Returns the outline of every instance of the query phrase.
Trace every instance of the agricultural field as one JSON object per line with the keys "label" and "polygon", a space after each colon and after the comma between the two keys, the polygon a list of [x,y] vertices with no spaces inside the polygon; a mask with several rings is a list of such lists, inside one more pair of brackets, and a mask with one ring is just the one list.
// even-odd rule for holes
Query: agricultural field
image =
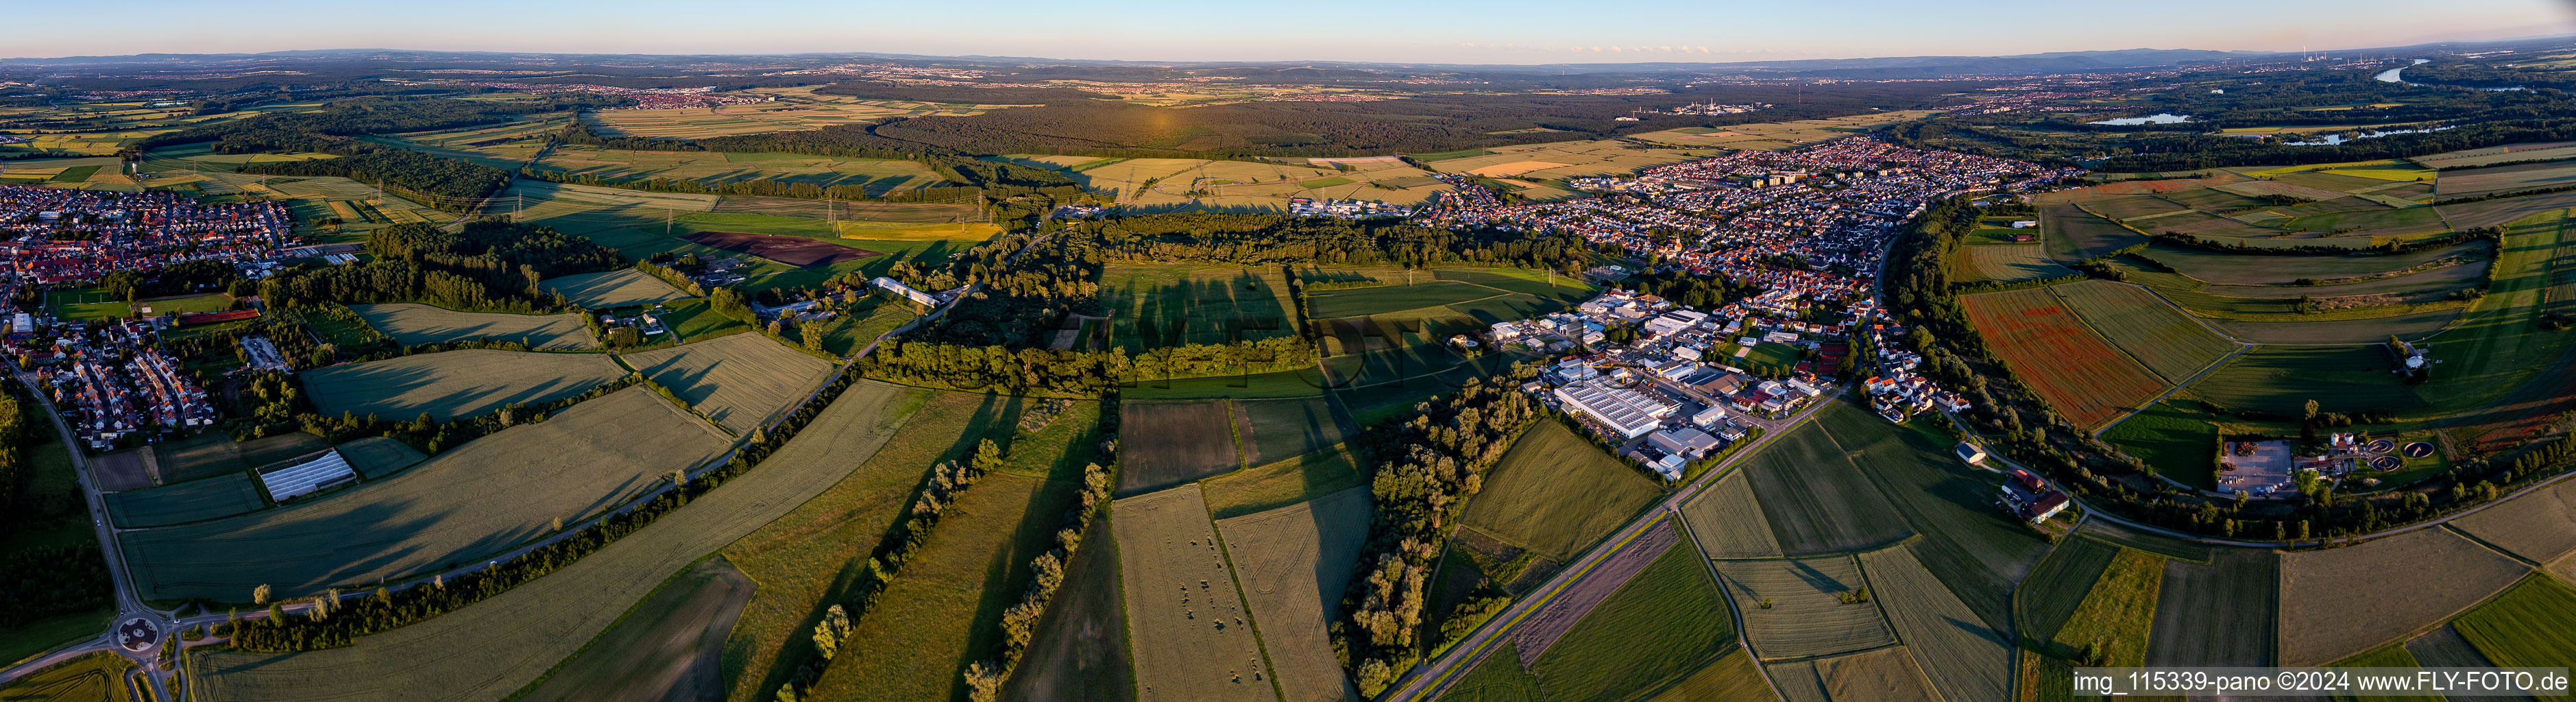
{"label": "agricultural field", "polygon": [[1786,702],[1895,702],[1938,699],[1938,694],[1905,645],[1885,648],[1842,656],[1769,665],[1765,668]]}
{"label": "agricultural field", "polygon": [[2148,640],[2147,666],[2271,665],[2288,661],[2277,653],[2286,592],[2281,574],[2281,557],[2266,549],[2214,549],[2207,565],[2169,556],[2160,588],[2153,631]]}
{"label": "agricultural field", "polygon": [[870,599],[866,614],[855,618],[855,628],[811,692],[815,699],[941,699],[963,685],[959,677],[969,663],[984,659],[1003,638],[1001,615],[1037,577],[1030,560],[1054,548],[1056,532],[1079,499],[1085,466],[1095,458],[1087,428],[1070,416],[1029,438],[1011,443],[1004,468],[983,476],[944,510],[941,519],[904,563],[899,577]]}
{"label": "agricultural field", "polygon": [[1033,632],[1027,654],[1000,697],[1015,702],[1133,702],[1137,693],[1133,670],[1127,652],[1126,617],[1117,569],[1119,557],[1108,514],[1095,518],[1094,525],[1065,571],[1065,581]]}
{"label": "agricultural field", "polygon": [[184,482],[201,478],[231,474],[321,452],[332,446],[320,437],[302,432],[287,432],[236,443],[224,432],[208,432],[197,436],[146,447],[156,459],[161,484]]}
{"label": "agricultural field", "polygon": [[1316,319],[1329,319],[1384,314],[1464,303],[1505,294],[1492,288],[1458,281],[1430,279],[1403,285],[1383,285],[1367,287],[1313,290],[1306,293],[1309,314]]}
{"label": "agricultural field", "polygon": [[335,447],[356,473],[368,480],[381,478],[426,460],[426,456],[399,440],[383,437],[363,437]]}
{"label": "agricultural field", "polygon": [[1789,149],[1805,144],[1866,132],[1891,124],[1933,114],[1929,111],[1908,110],[1867,113],[1834,118],[1734,125],[1721,128],[1693,127],[1629,135],[1630,138],[1665,144],[1770,151]]}
{"label": "agricultural field", "polygon": [[1328,399],[1315,398],[1261,400],[1238,400],[1231,403],[1235,427],[1247,463],[1256,466],[1267,465],[1328,449],[1343,442],[1353,433],[1345,429]]}
{"label": "agricultural field", "polygon": [[513,405],[539,404],[579,394],[622,377],[628,372],[605,354],[520,352],[485,349],[465,349],[320,368],[299,373],[301,383],[315,407],[325,414],[375,415],[385,419],[409,419],[427,412],[435,422],[479,415]]}
{"label": "agricultural field", "polygon": [[855,457],[872,454],[902,419],[900,398],[920,391],[864,381],[853,386],[806,429],[755,468],[672,513],[555,572],[465,608],[394,630],[361,637],[351,646],[293,654],[267,654],[214,650],[191,653],[190,665],[198,699],[219,702],[270,702],[283,699],[445,700],[461,697],[507,698],[584,647],[672,575],[816,497],[853,468]]}
{"label": "agricultural field", "polygon": [[403,346],[478,340],[513,341],[527,344],[530,348],[552,350],[580,350],[597,348],[598,344],[578,314],[539,315],[461,312],[421,304],[395,303],[349,305],[350,309]]}
{"label": "agricultural field", "polygon": [[1332,649],[1327,627],[1337,618],[1344,588],[1350,581],[1371,523],[1371,491],[1354,487],[1307,503],[1219,521],[1218,526],[1245,598],[1260,629],[1260,637],[1285,702],[1339,702],[1357,699]]}
{"label": "agricultural field", "polygon": [[1875,648],[1897,641],[1873,587],[1871,601],[1845,603],[1844,599],[1869,586],[1856,559],[1848,554],[1807,558],[1716,561],[1716,566],[1746,628],[1746,635],[1757,655],[1765,660],[1832,655]]}
{"label": "agricultural field", "polygon": [[629,389],[574,406],[542,423],[524,423],[469,443],[406,472],[296,506],[180,526],[127,532],[122,545],[144,595],[152,599],[202,598],[220,602],[245,602],[256,585],[273,585],[281,597],[313,595],[325,588],[398,581],[489,555],[545,535],[554,518],[570,524],[650,490],[670,471],[691,468],[724,452],[725,437],[644,389]]}
{"label": "agricultural field", "polygon": [[2576,163],[2565,161],[2551,161],[2443,171],[2435,182],[2436,193],[2445,198],[2474,197],[2513,192],[2576,185]]}
{"label": "agricultural field", "polygon": [[2576,550],[2576,482],[2562,482],[2554,486],[2529,493],[2454,520],[2450,525],[2480,540],[2536,563],[2550,563]]}
{"label": "agricultural field", "polygon": [[2576,142],[2516,144],[2448,152],[2408,159],[2429,168],[2468,168],[2504,162],[2576,158]]}
{"label": "agricultural field", "polygon": [[1751,654],[1738,647],[1723,654],[1717,659],[1645,702],[1777,702],[1778,696],[1774,693]]}
{"label": "agricultural field", "polygon": [[2104,280],[2089,280],[2047,288],[2092,329],[2136,361],[2174,385],[2185,382],[2238,348],[2237,344],[2212,331],[2197,320],[2182,313],[2143,287]]}
{"label": "agricultural field", "polygon": [[[1564,702],[1618,702],[1669,686],[1737,648],[1734,622],[1697,549],[1685,543],[1668,549],[1582,617],[1528,666],[1549,700]],[[1639,651],[1653,651],[1653,655],[1637,655]]]}
{"label": "agricultural field", "polygon": [[2113,220],[2085,211],[2080,204],[2047,204],[2051,198],[2042,197],[2040,215],[2043,242],[2050,256],[2061,262],[2068,263],[2106,254],[2112,251],[2146,241],[2145,236]]}
{"label": "agricultural field", "polygon": [[130,529],[168,526],[247,513],[266,508],[268,503],[261,488],[247,472],[243,472],[136,490],[104,493],[101,497],[110,519],[120,528]]}
{"label": "agricultural field", "polygon": [[2576,659],[2576,589],[2544,575],[2532,575],[2455,621],[2452,628],[2495,665],[2510,667],[2562,666]]}
{"label": "agricultural field", "polygon": [[2096,428],[2161,391],[2166,384],[2132,359],[2113,348],[2061,304],[2055,294],[2043,288],[1969,295],[1962,298],[1970,319],[2002,361],[2077,427]]}
{"label": "agricultural field", "polygon": [[2101,438],[2156,469],[2158,474],[2199,489],[2216,490],[2215,475],[2219,435],[2217,429],[2198,412],[2184,409],[2168,401],[2153,406],[2129,417],[2102,434]]}
{"label": "agricultural field", "polygon": [[1992,244],[1959,247],[1958,280],[1962,282],[2018,282],[2070,274],[2074,272],[2050,259],[2039,244]]}
{"label": "agricultural field", "polygon": [[1421,161],[1434,170],[1482,177],[1539,180],[1563,180],[1576,177],[1603,175],[1629,175],[1646,168],[1715,155],[1733,147],[1709,144],[1706,150],[1650,149],[1614,141],[1567,141],[1493,147],[1481,150],[1480,154]]}
{"label": "agricultural field", "polygon": [[1278,267],[1111,264],[1102,268],[1101,303],[1110,312],[1110,342],[1133,353],[1186,344],[1221,344],[1297,334],[1299,322],[1285,275]]}
{"label": "agricultural field", "polygon": [[701,414],[735,432],[746,432],[806,398],[832,371],[833,364],[757,334],[736,334],[665,349],[625,355],[623,360],[656,383],[666,387]]}
{"label": "agricultural field", "polygon": [[2496,402],[2538,376],[2576,336],[2576,332],[2547,330],[2539,324],[2550,286],[2550,268],[2570,265],[2564,259],[2576,241],[2576,219],[2568,218],[2568,210],[2556,210],[2526,218],[2506,227],[2506,246],[2496,262],[2495,284],[2464,313],[2465,320],[2437,338],[2445,362],[2432,381],[2419,388],[2426,399],[2441,407],[2480,407]]}
{"label": "agricultural field", "polygon": [[1289,198],[1373,200],[1404,206],[1426,205],[1433,194],[1449,190],[1428,172],[1397,160],[1352,159],[1344,161],[1351,170],[1340,170],[1331,165],[1309,165],[1269,161],[1187,159],[1181,158],[1106,158],[1012,155],[1004,159],[1025,165],[1062,171],[1085,189],[1126,210],[1139,212],[1196,209],[1230,212],[1287,212]]}
{"label": "agricultural field", "polygon": [[1545,699],[1536,676],[1526,669],[1513,642],[1507,638],[1488,652],[1487,657],[1451,682],[1435,702],[1540,702]]}
{"label": "agricultural field", "polygon": [[2043,641],[2054,640],[2060,630],[2080,607],[2111,562],[2124,551],[2120,547],[2094,539],[2078,536],[2065,539],[2031,571],[2016,593],[2017,619],[2023,629],[2020,633],[2030,640]]}
{"label": "agricultural field", "polygon": [[131,686],[125,677],[138,667],[132,660],[113,652],[99,651],[81,655],[35,671],[0,685],[0,702],[129,702],[134,699]]}
{"label": "agricultural field", "polygon": [[2466,243],[2399,254],[2354,256],[2270,256],[2200,250],[2163,245],[2152,245],[2143,255],[2186,276],[2218,286],[2247,285],[2294,286],[2301,278],[2327,282],[2394,275],[2439,265],[2441,261],[2482,259],[2490,256],[2494,245],[2484,242]]}
{"label": "agricultural field", "polygon": [[2011,591],[2045,551],[2045,541],[2028,527],[1991,506],[1998,475],[1963,465],[1951,451],[1954,442],[1930,423],[1912,423],[1890,432],[1882,420],[1856,403],[1839,403],[1822,411],[1819,421],[1837,448],[1842,450],[1921,538],[1907,547],[1988,625],[1999,628],[2009,621]]}
{"label": "agricultural field", "polygon": [[[739,259],[744,266],[733,271],[748,279],[735,286],[748,291],[819,286],[825,281],[855,272],[866,278],[885,274],[897,261],[940,262],[988,238],[988,234],[967,227],[952,239],[911,231],[911,225],[891,230],[870,229],[827,218],[821,200],[786,208],[769,205],[776,198],[762,198],[740,207],[722,204],[743,199],[717,196],[653,193],[519,180],[499,196],[500,206],[513,208],[516,220],[544,225],[618,249],[631,261],[662,253],[710,260]],[[725,233],[792,237],[879,254],[826,265],[796,266],[714,248],[681,238],[701,233]],[[869,202],[871,216],[881,209],[897,219],[922,219],[955,206],[935,204],[880,208]],[[881,232],[896,239],[861,239],[844,235]],[[852,203],[839,203],[834,211],[856,207]]]}
{"label": "agricultural field", "polygon": [[2055,631],[2050,641],[2055,647],[2050,653],[2058,658],[2073,659],[2076,653],[2090,647],[2113,666],[2141,666],[2146,658],[2147,637],[2153,626],[2167,562],[2163,556],[2132,549],[2120,549],[2076,609]]}
{"label": "agricultural field", "polygon": [[2005,629],[1979,625],[1979,618],[1907,549],[1897,548],[1861,554],[1860,561],[1872,586],[1872,593],[1921,668],[1948,700],[2000,700],[2008,698],[2015,650]]}
{"label": "agricultural field", "polygon": [[852,186],[863,188],[874,197],[946,182],[921,163],[909,160],[849,158],[779,153],[688,151],[632,151],[559,143],[532,166],[537,169],[612,182],[640,181],[658,178],[714,183],[756,180],[774,180],[827,187]]}
{"label": "agricultural field", "polygon": [[890,100],[872,100],[816,93],[817,86],[747,89],[730,93],[770,97],[770,102],[700,108],[633,109],[587,111],[582,117],[592,127],[608,135],[689,139],[795,130],[809,130],[838,125],[874,123],[891,117],[968,116],[1007,105],[953,105]]}
{"label": "agricultural field", "polygon": [[1526,431],[1494,466],[1486,471],[1482,489],[1473,497],[1462,516],[1463,524],[1562,563],[1585,551],[1665,494],[1637,468],[1596,448],[1558,422],[1541,421]]}
{"label": "agricultural field", "polygon": [[2397,362],[2382,348],[2375,346],[2259,346],[2235,358],[2190,386],[2192,394],[2232,409],[2297,414],[2307,399],[2318,399],[2327,411],[2350,412],[2371,409],[2410,411],[2425,406],[2416,389],[2405,385],[2391,373]]}
{"label": "agricultural field", "polygon": [[1112,506],[1114,533],[1120,545],[1121,577],[1128,617],[1129,645],[1142,701],[1276,700],[1270,665],[1263,655],[1200,492],[1193,484],[1118,500]]}
{"label": "agricultural field", "polygon": [[1720,478],[1710,487],[1684,505],[1681,512],[1699,546],[1712,558],[1761,558],[1782,556],[1781,548],[1745,474],[1740,471]]}
{"label": "agricultural field", "polygon": [[624,270],[566,276],[543,280],[539,286],[546,291],[562,294],[576,305],[592,310],[654,304],[686,299],[688,295],[672,287],[666,282],[640,270]]}
{"label": "agricultural field", "polygon": [[519,699],[534,702],[575,702],[594,699],[707,699],[723,693],[719,668],[726,634],[734,627],[755,585],[727,561],[715,558],[702,563],[674,577]]}
{"label": "agricultural field", "polygon": [[1317,499],[1354,487],[1367,485],[1368,481],[1350,450],[1337,445],[1328,449],[1216,476],[1199,481],[1213,516],[1222,519],[1266,511]]}
{"label": "agricultural field", "polygon": [[[2455,616],[2532,573],[2529,567],[2443,529],[2423,529],[2343,548],[2288,553],[2281,557],[2281,662],[2286,665],[2318,665],[2373,648]],[[2402,587],[2384,587],[2388,572],[2412,572],[2429,579]],[[2368,592],[2368,598],[2329,598],[2305,596],[2324,592]]]}
{"label": "agricultural field", "polygon": [[1743,470],[1783,552],[1791,556],[1867,549],[1894,543],[1911,533],[1903,517],[1862,471],[1857,468],[1823,425],[1810,423],[1793,430],[1744,464]]}
{"label": "agricultural field", "polygon": [[1122,441],[1119,493],[1136,494],[1243,468],[1231,425],[1229,401],[1217,401],[1174,403],[1122,402],[1120,406],[1122,434],[1131,438]]}

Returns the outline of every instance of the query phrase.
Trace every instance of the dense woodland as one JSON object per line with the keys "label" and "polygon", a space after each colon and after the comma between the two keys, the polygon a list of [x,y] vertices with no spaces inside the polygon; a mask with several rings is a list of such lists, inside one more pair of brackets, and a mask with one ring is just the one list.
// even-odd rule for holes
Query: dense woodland
{"label": "dense woodland", "polygon": [[431,98],[365,98],[328,103],[316,112],[278,112],[245,119],[213,123],[144,139],[133,147],[138,150],[207,142],[216,153],[313,152],[334,154],[340,158],[247,164],[237,170],[246,173],[294,176],[336,176],[428,195],[429,204],[454,208],[456,202],[483,198],[509,183],[510,171],[363,140],[368,135],[443,129],[503,122],[526,115],[616,104],[622,100],[568,94],[540,100],[472,101]]}
{"label": "dense woodland", "polygon": [[296,269],[259,281],[260,295],[272,304],[294,307],[318,303],[422,302],[463,311],[546,312],[568,309],[569,302],[537,285],[543,278],[620,269],[628,265],[616,250],[547,227],[496,220],[476,220],[454,233],[424,223],[398,224],[380,229],[370,236],[369,251],[379,258],[353,265]]}

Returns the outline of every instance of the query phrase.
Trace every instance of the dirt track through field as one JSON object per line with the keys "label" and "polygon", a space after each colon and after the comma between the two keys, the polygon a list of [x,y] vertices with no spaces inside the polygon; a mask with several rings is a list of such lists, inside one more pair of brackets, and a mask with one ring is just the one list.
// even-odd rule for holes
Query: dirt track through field
{"label": "dirt track through field", "polygon": [[1680,539],[1673,521],[1667,520],[1646,531],[1595,567],[1591,577],[1580,579],[1511,631],[1511,639],[1524,667],[1531,665],[1590,611],[1653,562]]}

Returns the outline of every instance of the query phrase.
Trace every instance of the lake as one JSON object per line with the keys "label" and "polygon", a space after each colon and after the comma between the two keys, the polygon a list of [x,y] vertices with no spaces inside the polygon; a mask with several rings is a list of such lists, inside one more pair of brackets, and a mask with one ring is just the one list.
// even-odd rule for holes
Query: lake
{"label": "lake", "polygon": [[2149,124],[2163,124],[2184,123],[2190,120],[2189,115],[2177,115],[2166,113],[2160,113],[2151,116],[2129,117],[2090,122],[2087,124],[2102,125],[2127,126]]}

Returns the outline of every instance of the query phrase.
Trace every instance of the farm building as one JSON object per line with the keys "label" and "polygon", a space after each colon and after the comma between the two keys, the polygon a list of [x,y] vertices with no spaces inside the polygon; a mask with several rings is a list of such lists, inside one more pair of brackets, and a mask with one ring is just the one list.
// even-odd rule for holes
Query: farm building
{"label": "farm building", "polygon": [[1624,439],[1634,439],[1659,427],[1662,418],[1674,413],[1677,408],[1636,390],[1611,386],[1595,381],[1561,387],[1555,390],[1555,396],[1569,408],[1590,417],[1609,431],[1617,433]]}
{"label": "farm building", "polygon": [[2027,471],[2015,469],[2001,488],[2003,506],[2018,516],[2032,523],[2043,522],[2064,510],[2071,501],[2066,494],[2050,486]]}
{"label": "farm building", "polygon": [[1980,447],[1974,444],[1966,442],[1960,442],[1954,449],[1957,455],[1965,462],[1971,465],[1982,465],[1988,454]]}
{"label": "farm building", "polygon": [[935,307],[938,303],[936,299],[928,294],[910,287],[891,278],[881,276],[872,280],[871,284],[879,288],[889,291],[914,302],[926,306]]}

